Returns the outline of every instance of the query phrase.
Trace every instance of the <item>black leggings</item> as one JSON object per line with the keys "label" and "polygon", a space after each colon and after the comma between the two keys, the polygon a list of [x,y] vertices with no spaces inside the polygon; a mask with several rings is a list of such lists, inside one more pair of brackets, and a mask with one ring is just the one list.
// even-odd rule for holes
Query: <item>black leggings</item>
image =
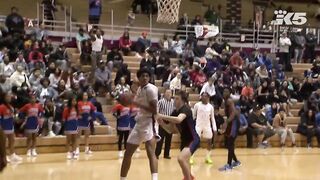
{"label": "black leggings", "polygon": [[227,136],[227,141],[228,157],[228,161],[227,163],[231,166],[232,161],[233,159],[236,163],[238,160],[235,154],[235,141],[236,137],[230,137],[232,136],[228,137]]}
{"label": "black leggings", "polygon": [[129,134],[129,130],[127,131],[118,131],[118,137],[119,135],[118,144],[118,150],[121,151],[122,149],[122,141],[124,141],[124,150],[126,147],[127,141]]}

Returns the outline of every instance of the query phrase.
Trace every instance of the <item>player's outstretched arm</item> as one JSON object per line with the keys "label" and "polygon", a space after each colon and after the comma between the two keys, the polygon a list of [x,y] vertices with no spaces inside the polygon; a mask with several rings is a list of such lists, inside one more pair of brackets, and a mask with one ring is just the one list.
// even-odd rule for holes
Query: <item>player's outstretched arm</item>
{"label": "player's outstretched arm", "polygon": [[186,117],[186,114],[182,113],[180,113],[177,117],[175,116],[169,116],[161,114],[158,114],[159,118],[170,122],[173,123],[178,124],[182,122]]}

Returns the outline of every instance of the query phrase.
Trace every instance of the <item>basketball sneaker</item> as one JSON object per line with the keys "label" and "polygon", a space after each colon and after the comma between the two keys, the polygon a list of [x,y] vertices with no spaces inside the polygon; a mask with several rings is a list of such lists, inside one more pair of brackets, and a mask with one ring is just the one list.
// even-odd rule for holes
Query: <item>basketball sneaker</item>
{"label": "basketball sneaker", "polygon": [[32,151],[33,150],[29,149],[27,151],[27,156],[30,157],[32,156]]}
{"label": "basketball sneaker", "polygon": [[73,159],[77,159],[75,160],[79,159],[79,152],[78,154],[75,150],[75,152],[73,152]]}
{"label": "basketball sneaker", "polygon": [[36,151],[36,149],[32,149],[31,154],[33,156],[37,156],[38,155]]}
{"label": "basketball sneaker", "polygon": [[189,162],[190,165],[194,165],[195,163],[194,158],[193,160],[193,156],[191,156]]}
{"label": "basketball sneaker", "polygon": [[233,161],[231,166],[233,167],[231,168],[235,168],[241,166],[241,162],[239,161]]}
{"label": "basketball sneaker", "polygon": [[8,156],[6,156],[7,163],[10,163],[11,161],[10,157]]}
{"label": "basketball sneaker", "polygon": [[92,154],[92,152],[89,147],[85,147],[85,154],[90,155]]}
{"label": "basketball sneaker", "polygon": [[210,164],[214,163],[213,162],[210,156],[207,156],[205,160],[205,163]]}
{"label": "basketball sneaker", "polygon": [[119,158],[123,158],[124,154],[123,155],[123,151],[119,151]]}
{"label": "basketball sneaker", "polygon": [[225,165],[217,170],[221,171],[231,171],[232,170],[232,166],[231,166],[228,164]]}
{"label": "basketball sneaker", "polygon": [[12,162],[18,162],[24,160],[22,158],[14,153],[10,156],[11,163]]}
{"label": "basketball sneaker", "polygon": [[73,158],[73,153],[71,152],[67,152],[67,159],[69,160]]}

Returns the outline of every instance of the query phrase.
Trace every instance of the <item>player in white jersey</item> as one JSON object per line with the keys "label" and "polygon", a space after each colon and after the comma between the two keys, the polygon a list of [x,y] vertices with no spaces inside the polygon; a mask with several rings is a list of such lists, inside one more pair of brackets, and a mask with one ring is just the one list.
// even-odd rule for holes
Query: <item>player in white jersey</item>
{"label": "player in white jersey", "polygon": [[[207,145],[207,149],[208,151],[206,157],[205,162],[209,164],[212,164],[211,155],[212,144],[213,132],[217,132],[216,124],[214,116],[214,107],[209,103],[210,99],[209,93],[205,92],[204,91],[201,95],[201,101],[195,104],[194,107],[194,118],[196,121],[196,132],[198,133],[199,137],[201,137],[207,140],[208,144]],[[194,164],[193,159],[191,159],[189,163]]]}
{"label": "player in white jersey", "polygon": [[158,92],[158,88],[155,86],[149,83],[151,75],[150,71],[147,69],[140,69],[137,73],[138,78],[140,87],[138,88],[137,93],[132,103],[140,109],[140,110],[136,116],[136,123],[129,136],[127,142],[126,150],[124,156],[122,163],[121,170],[121,180],[125,180],[127,176],[131,164],[131,160],[134,153],[141,143],[144,142],[149,160],[152,180],[158,180],[158,163],[157,159],[155,155],[156,135],[154,127],[154,115],[157,114]]}

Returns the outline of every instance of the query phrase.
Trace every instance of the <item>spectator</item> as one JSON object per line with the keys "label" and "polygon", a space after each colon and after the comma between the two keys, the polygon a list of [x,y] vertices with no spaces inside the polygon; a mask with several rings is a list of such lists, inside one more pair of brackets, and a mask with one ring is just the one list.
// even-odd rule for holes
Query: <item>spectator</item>
{"label": "spectator", "polygon": [[91,64],[91,60],[92,48],[90,44],[89,40],[84,40],[82,43],[82,45],[80,57],[80,61],[82,65],[86,65]]}
{"label": "spectator", "polygon": [[311,77],[307,77],[309,78],[305,78],[300,90],[300,95],[303,100],[307,100],[310,95],[315,89],[315,87],[313,83],[313,78]]}
{"label": "spectator", "polygon": [[180,19],[178,25],[180,27],[180,31],[181,29],[184,30],[185,30],[187,24],[188,26],[190,23],[189,18],[187,14],[188,13],[184,13],[182,17]]}
{"label": "spectator", "polygon": [[215,99],[219,97],[216,96],[216,92],[214,84],[214,78],[210,77],[208,80],[203,86],[199,94],[203,94],[204,92],[208,93],[208,94],[210,97],[210,101],[214,103],[215,104],[214,102],[218,101]]}
{"label": "spectator", "polygon": [[253,135],[257,136],[259,135],[263,135],[263,137],[260,141],[259,139],[259,146],[261,148],[266,148],[269,146],[267,142],[267,140],[275,134],[273,127],[271,126],[264,115],[262,115],[262,111],[260,105],[259,106],[258,104],[254,106],[253,110],[254,111],[249,114],[248,120],[250,128],[252,128]]}
{"label": "spectator", "polygon": [[14,33],[23,34],[24,32],[24,21],[21,15],[19,14],[18,13],[18,8],[14,7],[12,7],[11,10],[11,14],[9,14],[6,18],[5,24],[8,29],[9,33],[14,34]]}
{"label": "spectator", "polygon": [[10,80],[13,86],[20,87],[21,87],[22,83],[26,83],[29,88],[30,86],[29,80],[26,74],[23,70],[23,67],[21,66],[17,66],[17,68],[15,72],[11,75]]}
{"label": "spectator", "polygon": [[19,51],[18,56],[16,60],[14,65],[15,69],[16,69],[18,65],[22,66],[24,70],[28,75],[29,73],[29,69],[27,64],[25,60],[22,52],[20,52]]}
{"label": "spectator", "polygon": [[244,62],[243,61],[242,57],[241,57],[239,52],[237,52],[233,54],[230,58],[230,63],[231,69],[233,72],[237,70],[238,69],[242,70]]}
{"label": "spectator", "polygon": [[54,74],[50,74],[49,78],[48,76],[51,86],[54,88],[56,88],[58,83],[61,79],[62,75],[62,72],[60,68],[56,68]]}
{"label": "spectator", "polygon": [[121,51],[122,51],[125,56],[128,56],[132,48],[132,41],[130,39],[129,33],[130,32],[126,31],[122,34],[124,35],[120,37],[119,42],[119,47]]}
{"label": "spectator", "polygon": [[297,132],[307,137],[307,147],[310,148],[312,147],[312,137],[315,136],[317,137],[318,145],[319,147],[320,143],[320,135],[316,128],[315,113],[316,113],[314,110],[310,109],[309,108],[306,112],[301,115],[301,120],[299,126],[298,124]]}
{"label": "spectator", "polygon": [[34,91],[39,90],[37,89],[41,88],[41,84],[40,82],[43,77],[41,74],[41,70],[39,69],[34,69],[33,73],[30,75],[29,80],[31,85],[31,89]]}
{"label": "spectator", "polygon": [[256,69],[255,71],[257,75],[260,79],[267,79],[269,76],[268,72],[265,65],[263,64],[257,68]]}
{"label": "spectator", "polygon": [[202,25],[201,15],[200,17],[200,15],[196,15],[194,19],[192,20],[191,25]]}
{"label": "spectator", "polygon": [[257,66],[265,65],[265,66],[269,73],[270,70],[271,72],[272,66],[272,62],[270,58],[268,56],[268,52],[266,51],[264,51],[263,55],[259,55],[257,60],[258,60],[257,64],[259,65]]}
{"label": "spectator", "polygon": [[[45,100],[44,105],[44,121],[43,130],[41,130],[41,135],[44,136],[47,134],[48,137],[53,137],[57,135],[53,132],[53,127],[56,127],[57,124],[54,122],[55,110],[56,109],[54,104],[52,100],[48,98],[48,99]],[[43,131],[44,129],[45,131],[44,133]],[[61,123],[60,126],[61,128]]]}
{"label": "spectator", "polygon": [[181,78],[182,78],[180,73],[177,73],[176,77],[173,78],[170,82],[170,90],[172,91],[173,95],[173,96],[177,93],[175,92],[179,92],[182,88],[181,82]]}
{"label": "spectator", "polygon": [[207,78],[203,71],[204,70],[199,69],[201,70],[196,71],[194,77],[194,82],[193,80],[194,87],[196,87],[198,91],[199,92],[200,92],[204,84],[207,80]]}
{"label": "spectator", "polygon": [[89,23],[92,24],[99,24],[100,20],[100,17],[102,13],[102,1],[100,0],[89,0]]}
{"label": "spectator", "polygon": [[37,41],[43,41],[47,39],[48,37],[48,33],[46,29],[45,31],[44,23],[40,21],[34,29],[32,33],[36,38]]}
{"label": "spectator", "polygon": [[307,63],[312,63],[315,59],[316,57],[315,48],[317,45],[317,38],[312,31],[310,31],[306,34],[305,41],[306,39],[305,53],[304,51],[306,60]]}
{"label": "spectator", "polygon": [[8,51],[9,51],[7,47],[1,47],[0,50],[0,63],[3,63],[4,57],[7,56]]}
{"label": "spectator", "polygon": [[279,63],[283,65],[285,71],[292,71],[292,67],[289,52],[289,48],[291,45],[291,41],[287,36],[287,32],[283,32],[280,37],[279,42],[280,47],[279,52],[280,59]]}
{"label": "spectator", "polygon": [[145,54],[145,57],[141,60],[140,65],[140,69],[145,68],[149,69],[149,70],[152,74],[153,75],[154,75],[156,66],[156,61],[157,61],[155,56],[152,50],[149,49]]}
{"label": "spectator", "polygon": [[302,61],[304,50],[304,49],[306,42],[305,38],[302,34],[301,31],[303,30],[299,29],[298,29],[296,33],[297,34],[294,34],[293,38],[294,44],[293,42],[294,46],[294,62],[297,63],[301,63]]}
{"label": "spectator", "polygon": [[248,98],[253,96],[254,94],[253,87],[252,89],[251,83],[250,81],[246,81],[245,86],[242,88],[241,95],[246,97]]}
{"label": "spectator", "polygon": [[12,88],[12,83],[11,83],[9,78],[7,78],[4,74],[0,74],[0,94],[8,92],[11,92]]}
{"label": "spectator", "polygon": [[135,50],[139,53],[143,53],[146,49],[150,48],[152,44],[151,45],[151,40],[147,38],[148,33],[146,32],[142,32],[141,36],[138,39],[135,45]]}
{"label": "spectator", "polygon": [[112,93],[112,96],[117,98],[120,94],[127,92],[130,92],[130,87],[127,83],[126,85],[125,77],[121,77],[120,80],[119,84],[116,85],[115,89]]}
{"label": "spectator", "polygon": [[50,56],[55,60],[55,63],[61,70],[66,71],[68,70],[68,57],[67,53],[66,48],[63,44],[59,45],[55,52]]}
{"label": "spectator", "polygon": [[48,99],[54,99],[54,100],[56,99],[58,94],[57,93],[50,85],[50,82],[48,78],[44,78],[40,80],[40,82],[41,86],[36,90],[37,99],[39,100],[41,104],[45,104],[43,103]]}
{"label": "spectator", "polygon": [[87,40],[88,38],[88,37],[85,33],[84,29],[82,27],[80,28],[79,29],[77,35],[76,33],[76,38],[77,48],[80,54],[82,53],[82,47],[83,41]]}
{"label": "spectator", "polygon": [[95,82],[95,91],[98,91],[101,87],[106,89],[109,94],[111,91],[111,85],[112,81],[111,72],[107,67],[106,69],[106,65],[104,61],[100,61],[99,68],[96,69],[95,74],[96,81]]}
{"label": "spectator", "polygon": [[101,125],[108,125],[108,121],[104,115],[102,110],[102,106],[100,102],[97,101],[96,97],[96,93],[92,90],[90,91],[89,92],[88,90],[89,100],[95,107],[97,111],[95,111],[95,117],[99,120]]}
{"label": "spectator", "polygon": [[[97,66],[97,64],[101,59],[102,61],[102,53],[104,48],[103,45],[103,35],[100,29],[95,29],[95,28],[91,30],[89,34],[91,39],[92,46],[91,57],[91,76],[90,78],[91,82],[94,78],[94,74]],[[97,0],[89,0],[94,2]]]}
{"label": "spectator", "polygon": [[269,94],[268,85],[268,84],[267,80],[264,80],[259,87],[258,90],[257,103],[258,101],[259,105],[263,106],[267,104],[267,98]]}
{"label": "spectator", "polygon": [[281,139],[280,141],[282,149],[285,145],[285,143],[286,139],[288,133],[291,139],[292,145],[294,147],[296,146],[294,133],[293,133],[292,129],[287,126],[287,122],[286,117],[285,110],[284,108],[280,108],[279,111],[279,113],[275,115],[273,122],[273,126],[275,129],[275,130],[280,137]]}
{"label": "spectator", "polygon": [[172,46],[171,46],[173,51],[179,56],[181,56],[183,52],[183,43],[180,39],[180,36],[176,36],[176,37],[172,42]]}
{"label": "spectator", "polygon": [[127,18],[127,25],[128,27],[133,26],[133,24],[135,20],[135,12],[134,14],[133,10],[129,10]]}
{"label": "spectator", "polygon": [[31,50],[28,56],[28,62],[30,71],[34,70],[35,64],[41,64],[41,66],[44,70],[45,66],[44,61],[44,56],[39,50],[39,43],[36,41],[33,45],[33,47],[32,52]]}
{"label": "spectator", "polygon": [[239,131],[239,135],[246,135],[247,137],[247,148],[251,148],[253,147],[252,136],[252,132],[248,125],[248,123],[247,119],[244,114],[241,113],[241,108],[238,106],[236,106],[236,114],[239,118],[240,124]]}
{"label": "spectator", "polygon": [[131,84],[131,73],[128,69],[128,64],[123,64],[119,70],[117,71],[116,76],[114,82],[115,85],[119,83],[121,77],[125,77],[126,84]]}
{"label": "spectator", "polygon": [[9,57],[7,56],[5,56],[3,61],[4,62],[0,63],[0,74],[4,74],[6,77],[10,77],[15,71],[14,65],[13,63],[9,61]]}
{"label": "spectator", "polygon": [[110,50],[112,51],[108,53],[107,58],[107,63],[112,62],[112,66],[118,69],[120,69],[120,68],[123,63],[123,58],[117,47],[114,47]]}
{"label": "spectator", "polygon": [[205,20],[211,25],[213,24],[214,25],[218,25],[218,16],[214,9],[215,8],[211,5],[209,5],[208,9],[204,15]]}
{"label": "spectator", "polygon": [[158,44],[161,51],[167,52],[167,51],[171,49],[171,43],[170,38],[169,40],[167,34],[165,34],[164,33],[163,38],[160,39]]}

